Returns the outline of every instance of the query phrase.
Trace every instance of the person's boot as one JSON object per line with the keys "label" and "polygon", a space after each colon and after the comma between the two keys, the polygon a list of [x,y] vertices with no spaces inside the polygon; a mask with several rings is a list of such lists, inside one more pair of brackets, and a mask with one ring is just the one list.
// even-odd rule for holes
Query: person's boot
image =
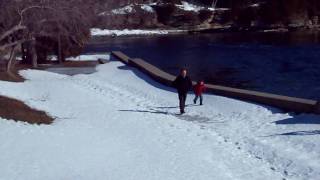
{"label": "person's boot", "polygon": [[193,100],[194,104],[196,104],[196,100],[195,99]]}

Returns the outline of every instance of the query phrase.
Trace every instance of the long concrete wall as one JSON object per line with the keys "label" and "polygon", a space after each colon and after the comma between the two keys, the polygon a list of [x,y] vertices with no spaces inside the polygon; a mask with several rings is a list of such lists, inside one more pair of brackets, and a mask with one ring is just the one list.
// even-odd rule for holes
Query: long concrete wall
{"label": "long concrete wall", "polygon": [[[320,114],[320,105],[317,101],[313,100],[291,97],[273,94],[261,92],[227,87],[218,85],[206,84],[207,88],[207,91],[217,95],[219,95],[236,99],[247,101],[275,107],[288,111],[296,112],[301,113],[313,113]],[[123,52],[115,51],[111,54],[122,62],[126,64],[137,68],[155,80],[159,82],[168,86],[171,86],[172,82],[176,77],[160,69],[141,59],[137,58],[133,59],[122,53]]]}

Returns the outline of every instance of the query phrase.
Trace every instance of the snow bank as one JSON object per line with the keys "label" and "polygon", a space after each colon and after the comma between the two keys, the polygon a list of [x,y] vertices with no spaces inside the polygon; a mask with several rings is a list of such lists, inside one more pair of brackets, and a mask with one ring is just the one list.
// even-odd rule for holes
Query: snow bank
{"label": "snow bank", "polygon": [[[110,58],[110,54],[108,53],[104,54],[85,54],[74,57],[70,57],[65,59],[68,61],[96,61],[100,59],[107,60],[111,59]],[[57,56],[53,56],[49,57],[50,60],[55,61],[57,60]]]}
{"label": "snow bank", "polygon": [[66,60],[71,61],[96,61],[100,59],[109,60],[110,58],[110,54],[85,54],[83,55],[78,55],[80,56],[66,58]]}
{"label": "snow bank", "polygon": [[189,3],[190,2],[182,1],[182,2],[181,6],[180,4],[176,4],[177,7],[185,11],[189,11],[198,12],[205,9],[212,11],[227,11],[231,9],[227,8],[215,8],[203,6],[201,6]]}
{"label": "snow bank", "polygon": [[198,12],[203,9],[205,9],[205,7],[192,4],[185,1],[182,1],[182,5],[176,4],[177,7],[183,10],[187,11],[191,11]]}
{"label": "snow bank", "polygon": [[[69,57],[65,59],[68,61],[96,61],[100,59],[107,60],[111,59],[110,58],[110,54],[108,53],[104,53],[106,54],[84,54],[74,57]],[[49,56],[48,59],[53,61],[57,61],[57,56]],[[23,58],[19,56],[15,58],[18,60],[21,61],[22,59]]]}
{"label": "snow bank", "polygon": [[94,28],[92,29],[91,30],[91,35],[94,36],[120,36],[137,35],[161,35],[174,33],[185,32],[182,30],[146,30],[134,29],[130,30],[128,29],[120,30],[116,30],[100,29]]}
{"label": "snow bank", "polygon": [[[136,6],[140,6],[141,9],[147,12],[149,12],[153,13],[154,11],[154,9],[148,4],[131,4],[126,6],[125,6],[121,8],[115,9],[114,9],[110,12],[113,14],[130,14],[135,12],[134,7]],[[102,13],[101,15],[103,15]]]}
{"label": "snow bank", "polygon": [[145,11],[153,13],[151,12],[155,12],[153,8],[149,5],[145,4],[142,4],[141,7],[141,9],[145,10]]}
{"label": "snow bank", "polygon": [[89,75],[70,76],[35,70],[26,70],[19,72],[28,80],[22,83],[15,83],[0,81],[0,94],[21,100],[33,108],[45,111],[56,119],[52,125],[33,125],[0,119],[0,180],[54,180],[58,179],[97,180],[139,180],[143,179],[154,180],[173,179],[196,180],[232,180],[299,179],[303,180],[316,179],[320,176],[320,165],[319,116],[305,115],[291,116],[270,108],[212,95],[204,95],[204,107],[192,104],[192,95],[188,95],[186,115],[177,115],[178,110],[177,94],[171,89],[158,84],[136,70],[113,61],[97,67],[97,72]]}
{"label": "snow bank", "polygon": [[260,4],[259,3],[256,3],[249,5],[249,7],[260,7]]}
{"label": "snow bank", "polygon": [[134,12],[133,5],[127,5],[127,6],[117,9],[112,10],[111,12],[114,14],[126,14],[133,13]]}

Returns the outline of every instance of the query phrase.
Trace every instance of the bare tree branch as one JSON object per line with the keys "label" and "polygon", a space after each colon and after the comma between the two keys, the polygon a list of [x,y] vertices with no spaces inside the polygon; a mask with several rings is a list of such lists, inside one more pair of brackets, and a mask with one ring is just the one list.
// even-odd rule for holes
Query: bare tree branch
{"label": "bare tree branch", "polygon": [[5,39],[5,38],[9,36],[15,32],[19,30],[23,30],[27,28],[26,26],[18,25],[15,26],[8,30],[0,36],[0,42]]}
{"label": "bare tree branch", "polygon": [[23,43],[27,41],[26,39],[21,39],[23,40],[20,40],[13,42],[5,44],[1,46],[0,47],[0,51],[3,51],[10,47],[18,45]]}
{"label": "bare tree branch", "polygon": [[54,11],[56,11],[56,9],[50,7],[42,6],[38,6],[37,5],[33,6],[27,7],[23,9],[20,11],[19,10],[20,20],[19,25],[22,25],[23,23],[23,19],[24,13],[25,13],[30,10],[35,9],[46,9]]}

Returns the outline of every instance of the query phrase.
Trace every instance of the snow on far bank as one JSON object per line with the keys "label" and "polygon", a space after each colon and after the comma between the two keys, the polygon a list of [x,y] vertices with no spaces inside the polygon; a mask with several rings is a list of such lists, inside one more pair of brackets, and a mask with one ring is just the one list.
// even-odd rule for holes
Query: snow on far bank
{"label": "snow on far bank", "polygon": [[179,5],[181,4],[176,4],[177,7],[185,11],[191,11],[198,12],[205,9],[212,11],[227,11],[231,9],[229,8],[215,8],[208,6],[210,7],[206,6],[201,6],[189,3],[189,2],[184,1],[180,2],[183,4]]}
{"label": "snow on far bank", "polygon": [[128,30],[130,29],[116,30],[100,29],[96,28],[92,28],[91,31],[91,35],[94,36],[120,36],[137,35],[162,35],[174,33],[185,32],[182,30],[148,30],[134,29]]}
{"label": "snow on far bank", "polygon": [[114,8],[111,12],[114,14],[126,14],[133,13],[134,12],[133,5],[128,5],[126,6],[121,8],[115,9]]}
{"label": "snow on far bank", "polygon": [[110,58],[110,54],[86,54],[82,55],[78,55],[80,56],[66,58],[66,60],[71,61],[96,61],[100,59],[107,60],[111,59]]}
{"label": "snow on far bank", "polygon": [[262,180],[270,179],[285,180],[317,180],[320,175],[320,165],[319,116],[305,114],[292,116],[275,109],[208,94],[204,94],[204,106],[193,105],[193,94],[188,94],[186,115],[177,115],[178,109],[177,95],[173,89],[158,84],[135,69],[114,60],[107,64],[97,66],[97,72],[87,75],[82,74],[70,76],[37,70],[24,70],[19,73],[28,80],[22,83],[0,81],[0,94],[21,100],[31,107],[45,111],[56,119],[52,125],[33,125],[0,119],[0,180],[54,180],[58,179],[97,180],[164,180],[168,179],[187,180]]}
{"label": "snow on far bank", "polygon": [[151,6],[146,4],[142,4],[141,6],[141,10],[142,9],[148,12],[154,12],[154,10]]}
{"label": "snow on far bank", "polygon": [[[143,10],[150,13],[154,13],[155,11],[153,7],[151,7],[157,5],[157,3],[147,3],[145,4],[130,4],[120,8],[114,9],[110,10],[112,11],[107,11],[99,13],[99,16],[102,16],[110,14],[121,15],[129,14],[134,13],[136,12],[135,7],[139,7]],[[216,10],[220,11],[224,11],[231,10],[228,8],[213,8],[209,6],[201,6],[187,2],[188,1],[182,1],[181,4],[175,4],[176,7],[182,10],[187,11],[191,11],[198,12],[204,9],[206,9],[212,11],[216,11]],[[259,4],[253,4],[254,7],[261,5]]]}
{"label": "snow on far bank", "polygon": [[260,7],[260,4],[259,3],[255,3],[255,4],[248,5],[251,7]]}
{"label": "snow on far bank", "polygon": [[[105,60],[109,60],[110,58],[110,54],[108,53],[103,53],[105,54],[100,53],[98,54],[84,54],[74,57],[69,57],[65,59],[68,61],[98,61],[100,59]],[[55,61],[57,61],[57,56],[53,55],[52,56],[48,56],[48,60]],[[17,55],[16,60],[21,61],[22,59],[22,57]],[[7,56],[4,56],[4,59],[9,59],[9,55],[5,55]]]}
{"label": "snow on far bank", "polygon": [[[96,61],[100,59],[105,60],[109,60],[110,58],[110,54],[108,53],[104,53],[106,54],[84,54],[74,57],[69,57],[65,59],[68,61]],[[53,61],[57,61],[57,56],[53,56],[49,57],[49,59]]]}
{"label": "snow on far bank", "polygon": [[201,10],[206,8],[207,7],[200,6],[193,4],[190,3],[185,1],[180,2],[182,3],[182,5],[176,4],[177,7],[181,9],[186,11],[190,11],[199,12]]}
{"label": "snow on far bank", "polygon": [[[151,13],[155,12],[152,6],[151,5],[153,4],[131,4],[127,5],[123,7],[111,10],[111,15],[112,14],[118,15],[122,15],[134,13],[136,12],[134,8],[136,7],[140,7],[143,10],[147,12]],[[105,15],[110,14],[110,11],[107,11],[99,13],[100,17],[101,16]]]}

